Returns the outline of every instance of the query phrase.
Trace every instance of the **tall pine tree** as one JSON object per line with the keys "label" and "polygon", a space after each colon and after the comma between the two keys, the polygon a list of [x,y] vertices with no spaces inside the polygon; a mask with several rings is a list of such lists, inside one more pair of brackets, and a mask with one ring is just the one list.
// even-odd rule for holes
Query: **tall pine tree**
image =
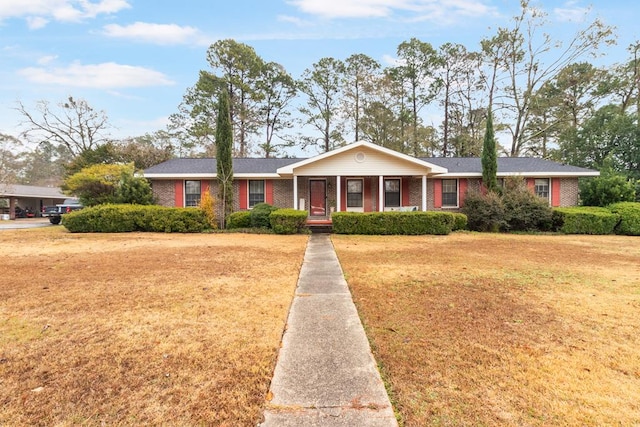
{"label": "tall pine tree", "polygon": [[493,126],[492,111],[490,107],[488,110],[484,140],[481,160],[482,166],[483,183],[488,192],[496,192],[498,188],[497,175],[497,150]]}
{"label": "tall pine tree", "polygon": [[230,116],[229,103],[229,95],[226,88],[221,88],[220,92],[216,131],[216,150],[217,172],[217,178],[219,185],[219,200],[221,204],[221,228],[225,228],[227,217],[232,212],[233,202],[233,168],[232,163],[233,133]]}

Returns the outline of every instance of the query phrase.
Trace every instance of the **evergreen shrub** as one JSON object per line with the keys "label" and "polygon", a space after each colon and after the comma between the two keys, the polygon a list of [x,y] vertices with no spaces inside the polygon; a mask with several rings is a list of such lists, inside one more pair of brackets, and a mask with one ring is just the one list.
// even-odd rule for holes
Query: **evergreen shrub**
{"label": "evergreen shrub", "polygon": [[251,227],[258,228],[270,228],[270,221],[269,217],[272,212],[279,209],[267,203],[258,203],[250,210]]}
{"label": "evergreen shrub", "polygon": [[467,217],[465,214],[457,212],[451,213],[454,217],[454,222],[453,231],[456,231],[463,230],[467,229],[467,224],[468,222]]}
{"label": "evergreen shrub", "polygon": [[276,234],[295,234],[300,233],[305,229],[308,212],[294,209],[284,208],[286,209],[278,209],[272,212],[271,213],[269,218],[271,227]]}
{"label": "evergreen shrub", "polygon": [[489,232],[497,232],[506,227],[505,214],[505,207],[500,195],[494,192],[490,192],[483,194],[477,191],[469,191],[466,195],[464,205],[462,211],[467,217],[467,228],[472,231]]}
{"label": "evergreen shrub", "polygon": [[615,233],[622,235],[640,236],[640,203],[634,202],[622,202],[613,204],[608,207],[613,213],[619,215],[620,219],[619,223],[615,226]]}
{"label": "evergreen shrub", "polygon": [[184,208],[173,208],[151,205],[106,204],[86,208],[66,214],[62,218],[62,224],[71,232],[100,232],[111,233],[140,231],[145,232],[171,232],[192,233],[201,232],[210,228],[206,215],[200,209]]}
{"label": "evergreen shrub", "polygon": [[553,211],[553,226],[555,230],[568,234],[585,234],[600,235],[613,234],[615,228],[619,221],[619,215],[612,213],[609,209],[601,207],[567,207],[565,208],[555,208]]}
{"label": "evergreen shrub", "polygon": [[443,235],[451,233],[456,221],[453,213],[428,211],[430,212],[414,211],[412,212],[375,212],[367,213],[345,212],[337,212],[332,215],[333,231],[338,234],[386,235],[422,235],[426,234]]}
{"label": "evergreen shrub", "polygon": [[251,228],[251,211],[238,211],[230,214],[227,218],[227,224],[226,228],[228,229]]}

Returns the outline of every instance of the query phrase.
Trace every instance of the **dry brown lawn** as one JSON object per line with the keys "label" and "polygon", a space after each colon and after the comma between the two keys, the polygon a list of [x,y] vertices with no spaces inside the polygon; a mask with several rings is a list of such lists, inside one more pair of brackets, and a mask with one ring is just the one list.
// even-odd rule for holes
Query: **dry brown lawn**
{"label": "dry brown lawn", "polygon": [[408,426],[640,426],[640,239],[636,237],[604,236],[546,236],[457,233],[449,236],[392,237],[333,236],[334,244],[402,423]]}
{"label": "dry brown lawn", "polygon": [[189,235],[161,234],[78,235],[66,233],[61,226],[43,229],[0,231],[0,425],[192,425],[251,426],[259,421],[308,237],[234,234]]}

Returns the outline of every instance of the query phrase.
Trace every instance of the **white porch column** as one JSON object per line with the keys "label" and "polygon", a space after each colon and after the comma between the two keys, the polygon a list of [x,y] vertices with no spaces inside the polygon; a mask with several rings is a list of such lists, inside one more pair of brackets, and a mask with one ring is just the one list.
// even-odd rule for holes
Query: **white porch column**
{"label": "white porch column", "polygon": [[422,175],[422,203],[421,210],[426,212],[427,208],[427,179],[426,175]]}
{"label": "white porch column", "polygon": [[378,187],[379,191],[378,200],[378,206],[379,212],[383,212],[384,210],[384,178],[383,176],[379,176],[379,182]]}
{"label": "white porch column", "polygon": [[341,207],[341,196],[340,198],[341,192],[341,176],[339,175],[337,176],[336,177],[336,212],[340,212],[342,210]]}
{"label": "white porch column", "polygon": [[294,174],[293,177],[293,208],[298,211],[298,182],[297,175]]}

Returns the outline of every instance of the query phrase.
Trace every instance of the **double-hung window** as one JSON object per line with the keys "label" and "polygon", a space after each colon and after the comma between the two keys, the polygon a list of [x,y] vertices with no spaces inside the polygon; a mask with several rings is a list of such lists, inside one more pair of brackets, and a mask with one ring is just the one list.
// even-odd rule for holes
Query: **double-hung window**
{"label": "double-hung window", "polygon": [[401,207],[401,180],[398,178],[394,178],[392,179],[384,179],[384,207]]}
{"label": "double-hung window", "polygon": [[540,197],[548,200],[549,198],[549,179],[547,178],[537,178],[536,180],[535,178],[534,190],[535,194]]}
{"label": "double-hung window", "polygon": [[248,207],[251,208],[260,203],[265,203],[265,180],[250,180],[248,184]]}
{"label": "double-hung window", "polygon": [[201,196],[201,181],[197,181],[187,180],[185,183],[185,207],[196,207],[200,204]]}
{"label": "double-hung window", "polygon": [[442,179],[442,207],[458,207],[458,190],[457,186],[458,182],[457,179]]}
{"label": "double-hung window", "polygon": [[363,207],[363,179],[348,179],[346,183],[347,185],[347,208],[359,208]]}

